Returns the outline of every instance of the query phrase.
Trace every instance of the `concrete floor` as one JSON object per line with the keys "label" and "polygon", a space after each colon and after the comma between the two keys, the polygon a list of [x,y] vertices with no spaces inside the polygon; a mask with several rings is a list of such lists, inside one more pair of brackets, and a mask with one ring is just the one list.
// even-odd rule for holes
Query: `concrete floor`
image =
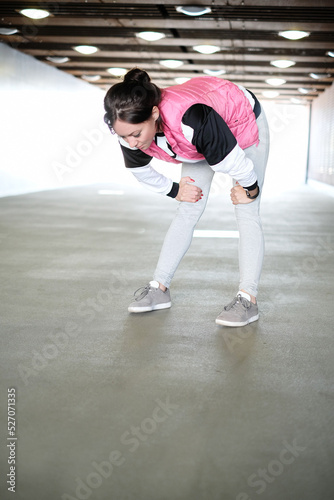
{"label": "concrete floor", "polygon": [[[33,500],[80,499],[111,500],[334,500],[334,349],[333,345],[334,219],[334,198],[306,187],[263,202],[262,210],[267,249],[259,299],[261,319],[251,326],[233,329],[217,326],[214,321],[222,306],[231,300],[237,288],[237,239],[195,238],[176,275],[171,288],[173,307],[169,310],[130,316],[126,310],[135,290],[150,280],[166,230],[175,208],[175,201],[132,187],[123,195],[99,196],[97,185],[0,199],[1,333],[1,499],[13,498],[3,476],[9,472],[6,400],[7,388],[16,388],[16,499]],[[197,229],[236,229],[229,198],[213,196]]]}

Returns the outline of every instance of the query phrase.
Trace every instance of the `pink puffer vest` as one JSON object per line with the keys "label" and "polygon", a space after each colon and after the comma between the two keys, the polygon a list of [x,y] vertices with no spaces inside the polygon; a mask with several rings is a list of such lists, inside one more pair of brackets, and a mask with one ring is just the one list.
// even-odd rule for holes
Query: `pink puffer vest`
{"label": "pink puffer vest", "polygon": [[[174,153],[186,159],[193,160],[200,160],[204,159],[203,155],[199,154],[196,149],[183,135],[181,125],[182,117],[189,107],[195,104],[205,104],[213,108],[225,121],[236,138],[240,147],[244,149],[254,144],[258,144],[258,130],[255,117],[250,103],[242,91],[232,82],[214,77],[196,77],[183,84],[170,87],[162,90],[162,100],[159,106],[159,110],[163,121],[163,132]],[[151,146],[144,151],[149,155],[165,161],[176,163],[181,163],[174,159],[152,142]]]}

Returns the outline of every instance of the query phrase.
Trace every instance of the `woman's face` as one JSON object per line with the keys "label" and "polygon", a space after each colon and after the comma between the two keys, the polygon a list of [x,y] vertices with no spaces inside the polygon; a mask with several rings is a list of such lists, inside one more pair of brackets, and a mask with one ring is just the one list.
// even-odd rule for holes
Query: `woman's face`
{"label": "woman's face", "polygon": [[113,124],[113,128],[117,135],[127,142],[130,147],[135,147],[139,149],[144,150],[148,149],[154,139],[156,132],[156,121],[159,116],[159,109],[155,106],[152,111],[151,117],[144,122],[137,124],[131,124],[124,121],[118,120]]}

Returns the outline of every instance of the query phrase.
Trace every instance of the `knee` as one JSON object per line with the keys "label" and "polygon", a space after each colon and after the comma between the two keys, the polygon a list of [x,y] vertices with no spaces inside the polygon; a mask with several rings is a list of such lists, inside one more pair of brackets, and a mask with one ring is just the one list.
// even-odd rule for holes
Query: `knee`
{"label": "knee", "polygon": [[177,217],[184,220],[185,223],[189,223],[196,224],[200,218],[204,210],[205,206],[202,199],[196,203],[180,202],[177,212]]}
{"label": "knee", "polygon": [[195,217],[200,216],[203,212],[205,208],[206,202],[205,204],[205,200],[202,199],[198,201],[193,203],[189,202],[180,202],[179,205],[177,209],[177,213],[183,216]]}
{"label": "knee", "polygon": [[235,215],[238,220],[260,220],[259,202],[255,201],[254,202],[247,204],[239,204],[235,206]]}

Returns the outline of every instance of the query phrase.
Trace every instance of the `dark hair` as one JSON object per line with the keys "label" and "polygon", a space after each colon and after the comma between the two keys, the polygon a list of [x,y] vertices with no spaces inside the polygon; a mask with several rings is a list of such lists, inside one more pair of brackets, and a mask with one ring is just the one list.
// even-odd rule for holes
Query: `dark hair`
{"label": "dark hair", "polygon": [[158,106],[161,100],[161,91],[156,85],[152,83],[148,74],[144,71],[138,68],[133,68],[124,77],[123,81],[112,86],[108,91],[104,100],[104,106],[106,113],[104,119],[113,132],[113,126],[116,120],[119,119],[128,123],[135,124],[142,123],[150,118],[154,106]]}

